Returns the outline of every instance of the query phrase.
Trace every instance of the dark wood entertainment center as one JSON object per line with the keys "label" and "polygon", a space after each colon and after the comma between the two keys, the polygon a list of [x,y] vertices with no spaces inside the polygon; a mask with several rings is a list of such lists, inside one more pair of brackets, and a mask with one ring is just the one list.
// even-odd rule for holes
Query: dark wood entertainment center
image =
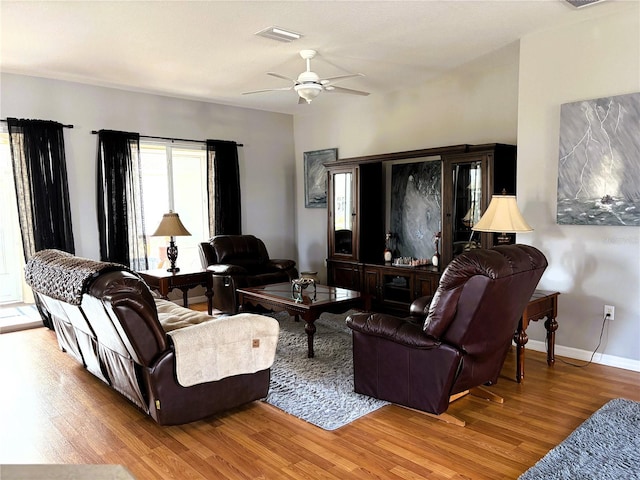
{"label": "dark wood entertainment center", "polygon": [[[328,249],[327,268],[328,284],[369,294],[374,310],[406,314],[410,303],[418,296],[434,294],[442,270],[456,255],[469,248],[477,247],[488,248],[494,245],[496,233],[472,233],[471,228],[485,210],[493,194],[516,194],[516,146],[502,144],[459,145],[342,159],[325,164],[328,174]],[[392,233],[395,237],[410,243],[412,235],[431,238],[439,229],[440,265],[404,266],[384,261],[385,233],[389,229],[390,217],[401,218],[395,211],[406,207],[403,202],[396,201],[396,209],[390,207],[390,190],[399,190],[391,183],[395,166],[422,162],[440,162],[440,190],[432,199],[440,208],[438,217],[420,223],[420,232],[404,232]],[[425,242],[422,238],[423,257],[430,259],[436,251],[424,247]],[[417,205],[408,212],[401,212],[407,217],[415,217],[421,206]],[[393,258],[405,256],[402,251],[396,251]],[[421,198],[414,194],[412,198]]]}

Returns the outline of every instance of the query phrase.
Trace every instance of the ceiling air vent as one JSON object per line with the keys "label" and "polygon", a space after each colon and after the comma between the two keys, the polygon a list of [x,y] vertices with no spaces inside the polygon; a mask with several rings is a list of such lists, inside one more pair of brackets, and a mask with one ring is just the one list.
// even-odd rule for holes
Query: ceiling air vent
{"label": "ceiling air vent", "polygon": [[289,30],[275,26],[272,26],[255,33],[255,35],[261,36],[267,38],[284,42],[291,42],[295,40],[302,38],[302,34]]}

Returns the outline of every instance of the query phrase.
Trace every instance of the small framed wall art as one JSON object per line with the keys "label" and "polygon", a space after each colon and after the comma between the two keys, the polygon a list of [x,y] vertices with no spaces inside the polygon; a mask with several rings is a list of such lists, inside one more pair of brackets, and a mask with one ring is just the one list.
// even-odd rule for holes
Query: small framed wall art
{"label": "small framed wall art", "polygon": [[304,164],[305,208],[326,208],[327,204],[327,179],[326,170],[324,163],[337,160],[337,148],[327,149],[314,151],[304,152]]}

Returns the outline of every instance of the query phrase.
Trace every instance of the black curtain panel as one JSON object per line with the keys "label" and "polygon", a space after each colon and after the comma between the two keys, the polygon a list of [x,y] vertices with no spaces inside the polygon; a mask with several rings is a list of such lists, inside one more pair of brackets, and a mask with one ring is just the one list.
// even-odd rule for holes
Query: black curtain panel
{"label": "black curtain panel", "polygon": [[10,144],[17,198],[19,220],[23,242],[25,261],[37,251],[50,248],[62,250],[74,254],[75,250],[69,199],[63,131],[63,125],[57,122],[41,120],[31,120],[7,118],[10,140]]}
{"label": "black curtain panel", "polygon": [[139,134],[106,130],[99,130],[98,135],[97,172],[97,210],[101,260],[119,263],[136,270],[148,270],[148,263],[142,203],[142,194],[139,153]]}
{"label": "black curtain panel", "polygon": [[209,214],[210,234],[215,235],[241,235],[241,200],[237,143],[232,141],[207,140],[207,174],[208,180],[207,184],[209,204]]}

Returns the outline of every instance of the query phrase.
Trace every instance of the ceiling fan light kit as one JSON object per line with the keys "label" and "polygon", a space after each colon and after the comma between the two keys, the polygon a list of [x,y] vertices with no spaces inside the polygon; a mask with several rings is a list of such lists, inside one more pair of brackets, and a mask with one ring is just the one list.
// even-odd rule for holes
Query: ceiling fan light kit
{"label": "ceiling fan light kit", "polygon": [[293,86],[298,95],[308,103],[311,103],[312,100],[317,97],[322,90],[323,86],[315,83],[309,83],[307,84],[300,84]]}
{"label": "ceiling fan light kit", "polygon": [[340,81],[350,78],[364,76],[362,73],[351,74],[347,74],[321,79],[315,72],[311,71],[310,60],[316,56],[317,52],[314,50],[305,49],[300,51],[300,55],[306,62],[306,70],[300,74],[295,80],[283,75],[268,71],[268,75],[290,81],[293,84],[289,87],[266,89],[242,93],[244,94],[251,94],[269,91],[295,90],[299,97],[299,103],[305,103],[310,104],[322,91],[342,93],[365,96],[370,94],[367,92],[339,87],[335,87],[332,82]]}

